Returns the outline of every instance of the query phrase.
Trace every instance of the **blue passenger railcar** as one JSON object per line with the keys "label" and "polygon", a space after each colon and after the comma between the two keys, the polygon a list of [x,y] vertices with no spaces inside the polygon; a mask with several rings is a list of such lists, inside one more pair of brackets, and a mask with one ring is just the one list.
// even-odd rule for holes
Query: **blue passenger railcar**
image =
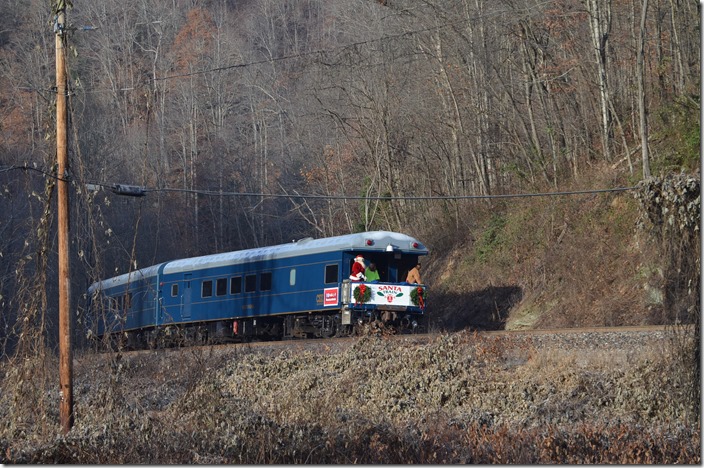
{"label": "blue passenger railcar", "polygon": [[[429,251],[422,243],[407,235],[383,231],[374,231],[320,239],[307,238],[287,244],[170,261],[93,284],[88,291],[93,316],[98,318],[95,336],[126,337],[128,345],[137,347],[181,340],[201,342],[258,337],[267,338],[322,337],[351,334],[358,325],[379,319],[398,328],[413,329],[424,321],[426,286],[404,284],[406,273]],[[348,278],[356,255],[363,255],[368,263],[374,262],[381,276],[377,283],[351,282]]]}

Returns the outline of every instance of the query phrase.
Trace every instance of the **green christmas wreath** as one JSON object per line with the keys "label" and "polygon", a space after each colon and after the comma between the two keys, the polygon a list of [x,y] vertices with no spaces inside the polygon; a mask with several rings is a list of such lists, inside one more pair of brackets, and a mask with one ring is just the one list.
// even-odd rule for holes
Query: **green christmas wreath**
{"label": "green christmas wreath", "polygon": [[410,297],[413,305],[418,306],[424,309],[427,296],[426,291],[422,287],[418,287],[411,290]]}
{"label": "green christmas wreath", "polygon": [[371,288],[366,286],[365,284],[361,284],[361,285],[355,288],[353,292],[353,295],[356,303],[365,303],[369,301],[371,297]]}

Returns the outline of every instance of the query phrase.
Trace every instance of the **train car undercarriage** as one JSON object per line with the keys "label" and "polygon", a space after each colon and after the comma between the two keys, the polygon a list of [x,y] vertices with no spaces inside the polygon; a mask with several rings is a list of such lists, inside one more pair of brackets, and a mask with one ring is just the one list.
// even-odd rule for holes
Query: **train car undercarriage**
{"label": "train car undercarriage", "polygon": [[380,334],[419,333],[425,329],[423,316],[414,316],[405,312],[382,310],[356,310],[344,309],[330,313],[318,313],[296,314],[252,318],[230,319],[182,324],[173,324],[141,330],[132,330],[114,333],[107,337],[97,337],[98,341],[103,341],[112,350],[123,350],[155,349],[241,342],[328,338]]}

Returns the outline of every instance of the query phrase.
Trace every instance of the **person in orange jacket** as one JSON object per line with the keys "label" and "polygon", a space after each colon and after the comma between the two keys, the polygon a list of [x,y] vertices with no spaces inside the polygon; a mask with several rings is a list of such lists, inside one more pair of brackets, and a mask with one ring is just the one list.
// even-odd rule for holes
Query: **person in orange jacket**
{"label": "person in orange jacket", "polygon": [[417,262],[416,266],[411,269],[408,273],[406,280],[407,283],[414,284],[422,284],[422,281],[420,276],[420,272],[421,264]]}

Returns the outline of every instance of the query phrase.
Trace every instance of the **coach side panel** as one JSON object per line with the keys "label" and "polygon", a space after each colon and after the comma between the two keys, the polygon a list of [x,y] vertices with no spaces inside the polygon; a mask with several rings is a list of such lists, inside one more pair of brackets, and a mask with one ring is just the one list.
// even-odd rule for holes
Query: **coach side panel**
{"label": "coach side panel", "polygon": [[98,325],[97,332],[99,336],[107,331],[111,333],[146,328],[154,326],[156,307],[156,277],[148,277],[126,284],[120,285],[105,289],[98,296],[99,302],[91,305]]}
{"label": "coach side panel", "polygon": [[160,324],[208,321],[233,318],[256,317],[299,312],[323,310],[339,306],[339,289],[342,252],[328,252],[288,258],[259,261],[222,267],[180,272],[163,275],[160,284],[161,303],[160,312]]}

